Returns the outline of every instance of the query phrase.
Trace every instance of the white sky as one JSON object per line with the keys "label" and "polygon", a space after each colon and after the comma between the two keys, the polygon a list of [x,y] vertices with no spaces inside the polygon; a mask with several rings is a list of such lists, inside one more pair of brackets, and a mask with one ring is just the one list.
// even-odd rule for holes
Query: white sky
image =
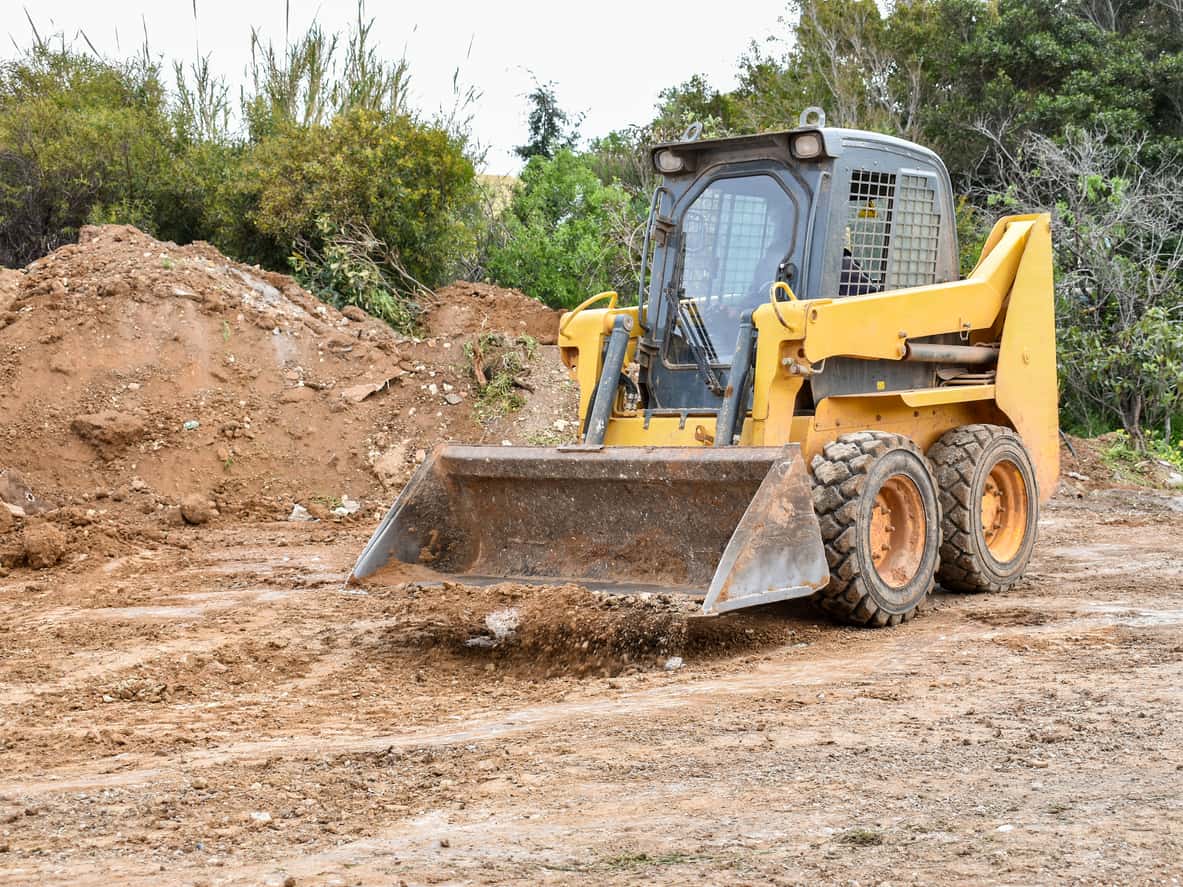
{"label": "white sky", "polygon": [[[462,79],[483,91],[474,122],[477,139],[488,148],[487,172],[505,174],[519,168],[511,148],[526,141],[525,95],[532,87],[531,71],[542,81],[554,81],[561,106],[587,115],[580,132],[586,137],[604,134],[617,127],[649,121],[659,90],[701,72],[717,88],[734,88],[737,61],[752,40],[780,31],[776,21],[785,9],[785,0],[731,0],[723,5],[615,0],[584,2],[474,2],[370,3],[366,14],[375,19],[374,35],[384,56],[397,57],[405,49],[410,64],[413,104],[428,113],[452,102],[452,73],[459,66]],[[29,45],[30,35],[24,12],[27,7],[41,33],[63,31],[69,37],[82,30],[103,53],[132,52],[141,44],[145,23],[153,53],[189,61],[200,51],[211,54],[215,69],[239,84],[249,56],[250,27],[255,27],[279,45],[284,40],[284,0],[197,0],[197,21],[193,18],[192,0],[67,0],[0,0],[2,28],[20,45]],[[344,29],[355,18],[354,2],[290,0],[292,35],[296,35],[316,17],[327,30]],[[7,57],[14,54],[11,40],[4,40],[0,53]]]}

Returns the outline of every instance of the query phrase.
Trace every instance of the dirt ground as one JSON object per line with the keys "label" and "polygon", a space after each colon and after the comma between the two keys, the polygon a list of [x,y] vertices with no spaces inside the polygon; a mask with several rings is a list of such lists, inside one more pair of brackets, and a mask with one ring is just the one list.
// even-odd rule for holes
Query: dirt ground
{"label": "dirt ground", "polygon": [[[0,884],[307,885],[464,883],[1007,884],[1176,884],[1183,873],[1183,499],[1149,491],[1094,490],[1058,497],[1045,512],[1036,559],[1022,586],[1003,596],[937,596],[923,617],[894,630],[866,631],[832,626],[801,604],[707,622],[691,619],[677,602],[652,599],[613,606],[570,587],[551,599],[511,586],[470,595],[452,586],[440,606],[419,586],[345,590],[341,581],[369,526],[346,523],[213,523],[117,557],[82,559],[48,572],[14,569],[0,583]],[[525,631],[534,619],[598,608],[612,618],[560,645],[499,646],[495,618],[515,606]],[[630,644],[624,611],[661,628],[659,645]]]}
{"label": "dirt ground", "polygon": [[[883,632],[836,627],[801,602],[712,620],[695,617],[692,601],[657,595],[616,598],[577,587],[426,587],[415,574],[347,589],[343,581],[369,532],[430,446],[443,441],[561,444],[575,438],[576,393],[548,336],[556,315],[519,292],[458,282],[428,301],[419,336],[400,336],[358,310],[324,306],[288,278],[229,261],[207,245],[167,245],[131,228],[104,226],[18,272],[0,271],[0,885],[370,885],[454,883],[999,884],[1179,884],[1183,865],[1183,494],[1115,489],[1102,450],[1082,440],[1044,517],[1035,561],[1024,583],[1004,596],[937,595],[919,620]],[[490,331],[540,342],[512,379],[522,407],[489,415],[468,345]]]}

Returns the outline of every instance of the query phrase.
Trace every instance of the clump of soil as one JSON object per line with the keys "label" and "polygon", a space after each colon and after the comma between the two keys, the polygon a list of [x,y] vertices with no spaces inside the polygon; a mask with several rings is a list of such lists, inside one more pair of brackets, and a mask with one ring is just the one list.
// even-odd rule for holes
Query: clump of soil
{"label": "clump of soil", "polygon": [[23,557],[26,564],[33,569],[44,569],[54,566],[62,559],[67,549],[67,540],[65,534],[50,522],[36,521],[25,526],[22,536]]}
{"label": "clump of soil", "polygon": [[[56,505],[81,507],[98,524],[112,515],[141,515],[168,524],[201,523],[213,516],[283,518],[297,502],[331,515],[346,500],[361,502],[354,519],[371,520],[384,509],[429,448],[442,441],[484,442],[489,434],[513,437],[510,429],[486,430],[473,414],[476,387],[462,350],[474,328],[541,335],[556,313],[520,294],[483,285],[453,285],[440,292],[427,318],[430,339],[405,338],[354,307],[343,313],[321,302],[285,276],[231,261],[206,243],[183,246],[158,241],[131,226],[84,227],[78,244],[64,247],[18,271],[0,275],[0,470],[17,469],[37,496]],[[178,508],[190,496],[187,516]]]}
{"label": "clump of soil", "polygon": [[476,334],[493,331],[516,335],[528,335],[544,345],[554,345],[557,341],[558,325],[562,312],[550,308],[515,289],[506,289],[489,284],[458,281],[437,291],[423,318],[431,335],[445,335]]}
{"label": "clump of soil", "polygon": [[480,664],[492,663],[537,676],[597,674],[614,675],[628,670],[680,667],[679,657],[707,657],[784,644],[794,632],[783,616],[770,612],[731,615],[725,618],[700,617],[698,601],[686,596],[657,594],[620,595],[588,590],[580,585],[534,586],[510,582],[486,586],[473,586],[447,582],[431,585],[415,583],[385,587],[368,584],[369,592],[385,601],[384,612],[394,620],[384,639],[391,648],[435,649]]}
{"label": "clump of soil", "polygon": [[22,274],[18,271],[0,268],[0,326],[3,325],[3,319],[20,290]]}

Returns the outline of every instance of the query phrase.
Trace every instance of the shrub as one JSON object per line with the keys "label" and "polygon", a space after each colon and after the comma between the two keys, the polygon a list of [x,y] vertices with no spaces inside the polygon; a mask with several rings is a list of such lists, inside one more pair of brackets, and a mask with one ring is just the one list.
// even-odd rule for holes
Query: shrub
{"label": "shrub", "polygon": [[488,262],[489,276],[504,286],[516,287],[554,307],[572,307],[597,292],[618,288],[626,295],[636,286],[633,250],[639,223],[628,194],[620,186],[602,184],[586,159],[563,149],[552,158],[534,157],[527,164],[506,216],[506,236],[504,244],[493,249]]}
{"label": "shrub", "polygon": [[416,332],[419,308],[415,297],[426,289],[410,277],[387,247],[364,224],[338,225],[325,215],[316,220],[319,239],[323,245],[319,249],[303,239],[297,241],[296,253],[289,258],[298,282],[312,293],[339,308],[353,305],[382,320],[401,332],[409,334]]}
{"label": "shrub", "polygon": [[462,205],[474,198],[474,167],[446,132],[404,115],[389,117],[378,111],[354,109],[334,117],[329,124],[304,127],[287,123],[247,150],[236,173],[226,180],[218,197],[216,242],[234,253],[272,267],[282,267],[298,238],[320,246],[317,220],[326,215],[340,225],[364,222],[414,278],[433,284],[443,282],[463,234],[458,220]]}
{"label": "shrub", "polygon": [[167,97],[156,66],[142,59],[112,64],[40,42],[21,57],[0,66],[0,265],[20,266],[77,237],[78,228],[90,221],[127,221],[157,233],[166,229],[167,210],[161,198],[170,181],[174,144]]}

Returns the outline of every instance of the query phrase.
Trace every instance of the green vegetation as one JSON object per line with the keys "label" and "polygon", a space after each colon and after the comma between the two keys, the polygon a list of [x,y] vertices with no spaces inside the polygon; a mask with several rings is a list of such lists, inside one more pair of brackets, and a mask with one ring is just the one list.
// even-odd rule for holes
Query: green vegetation
{"label": "green vegetation", "polygon": [[[830,124],[878,130],[924,143],[945,157],[958,197],[962,271],[969,271],[994,218],[1011,211],[1050,211],[1055,225],[1057,322],[1064,425],[1097,433],[1121,429],[1133,453],[1176,453],[1183,429],[1183,223],[1176,204],[1183,189],[1183,4],[1178,0],[1129,0],[1119,4],[1078,0],[927,0],[882,4],[869,0],[790,0],[775,33],[757,35],[738,64],[738,89],[722,92],[698,75],[662,90],[650,119],[583,141],[582,116],[561,106],[554,84],[540,80],[526,97],[524,167],[517,185],[479,186],[480,159],[467,114],[479,95],[454,83],[455,108],[429,116],[408,107],[408,63],[382,56],[362,15],[347,33],[332,34],[315,25],[282,46],[252,32],[248,86],[237,96],[204,58],[165,67],[146,46],[129,58],[113,59],[33,30],[31,45],[0,66],[0,264],[17,267],[75,238],[84,223],[126,222],[178,243],[204,238],[237,259],[295,272],[307,287],[335,305],[357,305],[406,332],[415,329],[418,295],[456,276],[519,287],[554,307],[569,307],[610,288],[629,300],[637,285],[645,211],[656,180],[647,155],[650,144],[679,137],[694,122],[707,137],[785,128],[810,104],[825,108]],[[489,416],[512,408],[518,388],[496,375],[486,387]]]}
{"label": "green vegetation", "polygon": [[315,222],[322,245],[319,249],[300,234],[296,234],[296,252],[288,259],[297,280],[312,293],[339,308],[354,305],[405,334],[413,334],[417,327],[418,305],[413,297],[426,289],[403,268],[397,255],[363,223],[342,225],[334,222],[329,215],[321,215]]}
{"label": "green vegetation", "polygon": [[134,224],[160,238],[184,242],[204,238],[235,258],[282,270],[295,270],[338,303],[374,304],[379,315],[406,329],[413,318],[399,301],[450,279],[463,266],[474,236],[466,224],[478,200],[474,168],[479,159],[469,142],[464,109],[474,96],[459,92],[457,108],[448,117],[425,118],[406,107],[407,63],[382,61],[370,38],[370,23],[361,20],[345,35],[328,34],[315,25],[287,46],[275,47],[252,33],[251,85],[234,107],[227,88],[203,59],[188,67],[175,66],[176,87],[170,90],[147,46],[132,60],[107,60],[77,49],[63,39],[43,40],[34,31],[34,43],[15,60],[0,64],[0,264],[17,267],[75,238],[82,224],[112,222]]}
{"label": "green vegetation", "polygon": [[1183,473],[1183,442],[1170,443],[1157,433],[1148,432],[1140,448],[1135,446],[1126,432],[1120,430],[1107,435],[1108,442],[1101,454],[1107,466],[1119,480],[1142,485],[1154,485],[1156,476],[1163,472],[1155,470],[1155,462],[1163,463]]}
{"label": "green vegetation", "polygon": [[503,243],[492,250],[488,260],[488,274],[503,285],[516,287],[556,307],[573,307],[595,293],[621,287],[628,293],[636,285],[632,242],[639,243],[633,235],[641,223],[628,194],[619,185],[602,183],[587,160],[564,147],[552,159],[539,155],[530,159],[521,175],[521,183],[503,220],[506,232]]}
{"label": "green vegetation", "polygon": [[530,336],[509,337],[499,333],[487,332],[464,344],[464,353],[470,373],[479,388],[473,412],[482,424],[488,424],[522,407],[525,401],[520,391],[533,389],[524,378],[537,354],[538,342]]}

